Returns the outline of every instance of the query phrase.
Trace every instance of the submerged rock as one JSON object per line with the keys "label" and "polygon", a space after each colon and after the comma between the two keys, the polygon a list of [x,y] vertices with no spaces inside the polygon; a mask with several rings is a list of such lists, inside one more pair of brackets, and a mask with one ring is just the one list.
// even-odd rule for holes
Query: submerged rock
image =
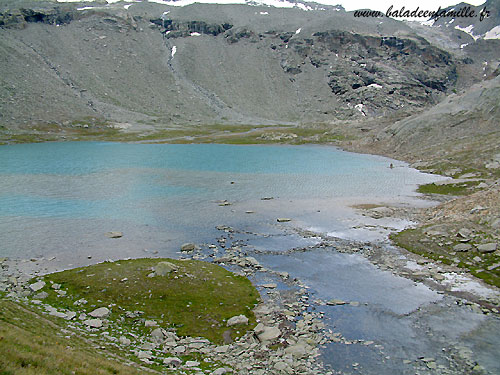
{"label": "submerged rock", "polygon": [[110,238],[120,238],[124,235],[123,234],[122,232],[114,231],[110,231],[112,232],[107,232],[105,235]]}

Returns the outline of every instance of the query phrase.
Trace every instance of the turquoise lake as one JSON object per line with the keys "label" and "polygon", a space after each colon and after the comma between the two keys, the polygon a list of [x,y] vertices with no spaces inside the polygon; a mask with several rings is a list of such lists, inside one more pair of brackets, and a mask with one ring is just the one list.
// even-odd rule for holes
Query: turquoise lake
{"label": "turquoise lake", "polygon": [[[231,225],[253,230],[275,230],[276,217],[291,217],[293,225],[325,231],[341,232],[348,229],[346,205],[348,201],[398,200],[406,201],[417,195],[414,191],[418,184],[436,181],[437,177],[420,173],[398,162],[382,157],[351,153],[324,146],[266,146],[133,144],[94,142],[68,142],[1,146],[0,154],[0,255],[13,257],[54,256],[77,264],[88,255],[103,259],[140,255],[147,249],[169,257],[175,253],[182,242],[213,241],[215,225]],[[109,231],[122,231],[125,236],[118,241],[107,239],[103,234]],[[219,206],[226,199],[231,205]],[[264,202],[263,197],[275,198]],[[396,168],[388,168],[391,161]]]}

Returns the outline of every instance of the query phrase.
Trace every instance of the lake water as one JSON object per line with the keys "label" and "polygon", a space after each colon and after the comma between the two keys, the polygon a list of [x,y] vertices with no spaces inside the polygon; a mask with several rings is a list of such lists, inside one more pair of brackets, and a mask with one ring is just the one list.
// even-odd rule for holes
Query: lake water
{"label": "lake water", "polygon": [[[17,257],[54,256],[77,263],[90,255],[102,259],[136,256],[146,249],[156,251],[161,255],[172,256],[183,241],[200,242],[212,240],[217,224],[233,225],[257,230],[275,223],[277,217],[291,217],[295,225],[327,231],[346,232],[350,227],[353,214],[345,205],[350,201],[407,201],[416,195],[413,191],[417,184],[435,181],[437,177],[420,173],[388,158],[344,152],[331,147],[309,146],[162,145],[85,142],[1,146],[0,154],[0,256]],[[125,237],[121,241],[107,239],[103,234],[109,231],[122,231]],[[231,205],[219,206],[226,199]],[[274,197],[264,202],[261,197]],[[391,161],[396,167],[390,170]]]}
{"label": "lake water", "polygon": [[[316,238],[303,238],[293,231],[294,227],[316,230],[349,239],[382,240],[387,233],[383,226],[403,227],[409,223],[401,220],[378,220],[360,217],[349,205],[357,203],[387,203],[399,205],[430,205],[428,201],[420,200],[415,192],[417,185],[442,179],[410,169],[403,163],[382,157],[344,152],[331,147],[307,146],[159,145],[83,142],[79,143],[53,143],[0,146],[0,257],[51,259],[43,264],[42,272],[94,263],[108,259],[151,256],[178,257],[180,245],[185,242],[214,243],[221,234],[215,226],[226,225],[239,229],[231,242],[239,241],[269,269],[288,272],[308,285],[313,296],[326,300],[336,298],[360,302],[359,306],[321,306],[327,326],[350,339],[374,340],[374,346],[333,344],[322,349],[322,360],[338,372],[358,374],[414,374],[418,357],[434,357],[443,369],[447,367],[457,343],[473,351],[476,359],[493,373],[498,373],[498,343],[499,321],[457,306],[453,297],[445,297],[422,285],[378,269],[360,255],[337,253],[334,248],[286,254],[284,250],[315,244]],[[123,238],[109,239],[105,234],[110,231],[123,231]],[[360,227],[361,222],[375,225],[372,231]],[[276,223],[279,216],[293,219],[288,223]]]}

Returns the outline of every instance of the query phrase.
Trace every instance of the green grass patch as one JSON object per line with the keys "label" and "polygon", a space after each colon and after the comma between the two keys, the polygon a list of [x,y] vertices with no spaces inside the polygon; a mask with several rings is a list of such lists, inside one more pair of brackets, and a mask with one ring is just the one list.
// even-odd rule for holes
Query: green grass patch
{"label": "green grass patch", "polygon": [[70,375],[74,374],[89,375],[128,374],[126,375],[144,374],[147,370],[125,365],[123,358],[111,359],[95,350],[89,343],[76,335],[66,338],[67,332],[63,334],[61,328],[44,318],[11,301],[0,299],[0,374],[31,375]]}
{"label": "green grass patch", "polygon": [[[234,274],[217,265],[200,261],[182,260],[167,260],[177,266],[178,270],[164,276],[148,277],[154,266],[164,259],[136,259],[126,261],[110,262],[59,272],[45,276],[46,286],[44,290],[50,294],[46,301],[53,306],[75,310],[74,302],[82,298],[89,302],[79,309],[88,313],[97,307],[113,305],[110,319],[137,332],[148,334],[151,330],[136,320],[130,319],[123,320],[126,311],[141,311],[145,313],[140,318],[157,321],[162,328],[175,328],[179,336],[205,337],[215,343],[223,343],[222,335],[227,329],[226,320],[233,316],[243,314],[249,318],[249,324],[233,330],[233,338],[241,336],[255,325],[255,318],[252,310],[259,299],[259,294],[248,279]],[[51,282],[61,284],[63,290],[67,291],[67,297],[60,297],[50,288]]]}
{"label": "green grass patch", "polygon": [[471,188],[478,185],[480,181],[469,181],[471,182],[466,182],[454,184],[452,183],[439,185],[434,183],[428,184],[420,185],[417,190],[419,193],[428,194],[454,195],[466,195],[471,193]]}

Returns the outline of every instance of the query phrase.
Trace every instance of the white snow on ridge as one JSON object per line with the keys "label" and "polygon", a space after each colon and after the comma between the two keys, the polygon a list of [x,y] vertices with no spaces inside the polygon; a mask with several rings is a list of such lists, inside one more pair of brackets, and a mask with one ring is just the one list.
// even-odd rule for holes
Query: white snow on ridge
{"label": "white snow on ridge", "polygon": [[435,20],[433,19],[428,19],[430,20],[422,21],[416,21],[418,22],[422,25],[427,26],[433,26],[435,22]]}
{"label": "white snow on ridge", "polygon": [[174,45],[172,48],[171,55],[172,59],[176,53],[177,49],[176,45],[175,47]]}
{"label": "white snow on ridge", "polygon": [[484,39],[500,39],[500,25],[497,25],[489,31],[484,35]]}
{"label": "white snow on ridge", "polygon": [[457,24],[454,28],[458,30],[462,31],[468,34],[469,35],[476,41],[480,36],[475,36],[472,32],[474,25],[470,25],[464,28],[463,28],[458,25]]}
{"label": "white snow on ridge", "polygon": [[190,36],[201,36],[201,34],[197,32],[194,32],[190,33]]}
{"label": "white snow on ridge", "polygon": [[295,34],[299,34],[301,32],[301,28],[300,28],[296,30],[295,33]]}

